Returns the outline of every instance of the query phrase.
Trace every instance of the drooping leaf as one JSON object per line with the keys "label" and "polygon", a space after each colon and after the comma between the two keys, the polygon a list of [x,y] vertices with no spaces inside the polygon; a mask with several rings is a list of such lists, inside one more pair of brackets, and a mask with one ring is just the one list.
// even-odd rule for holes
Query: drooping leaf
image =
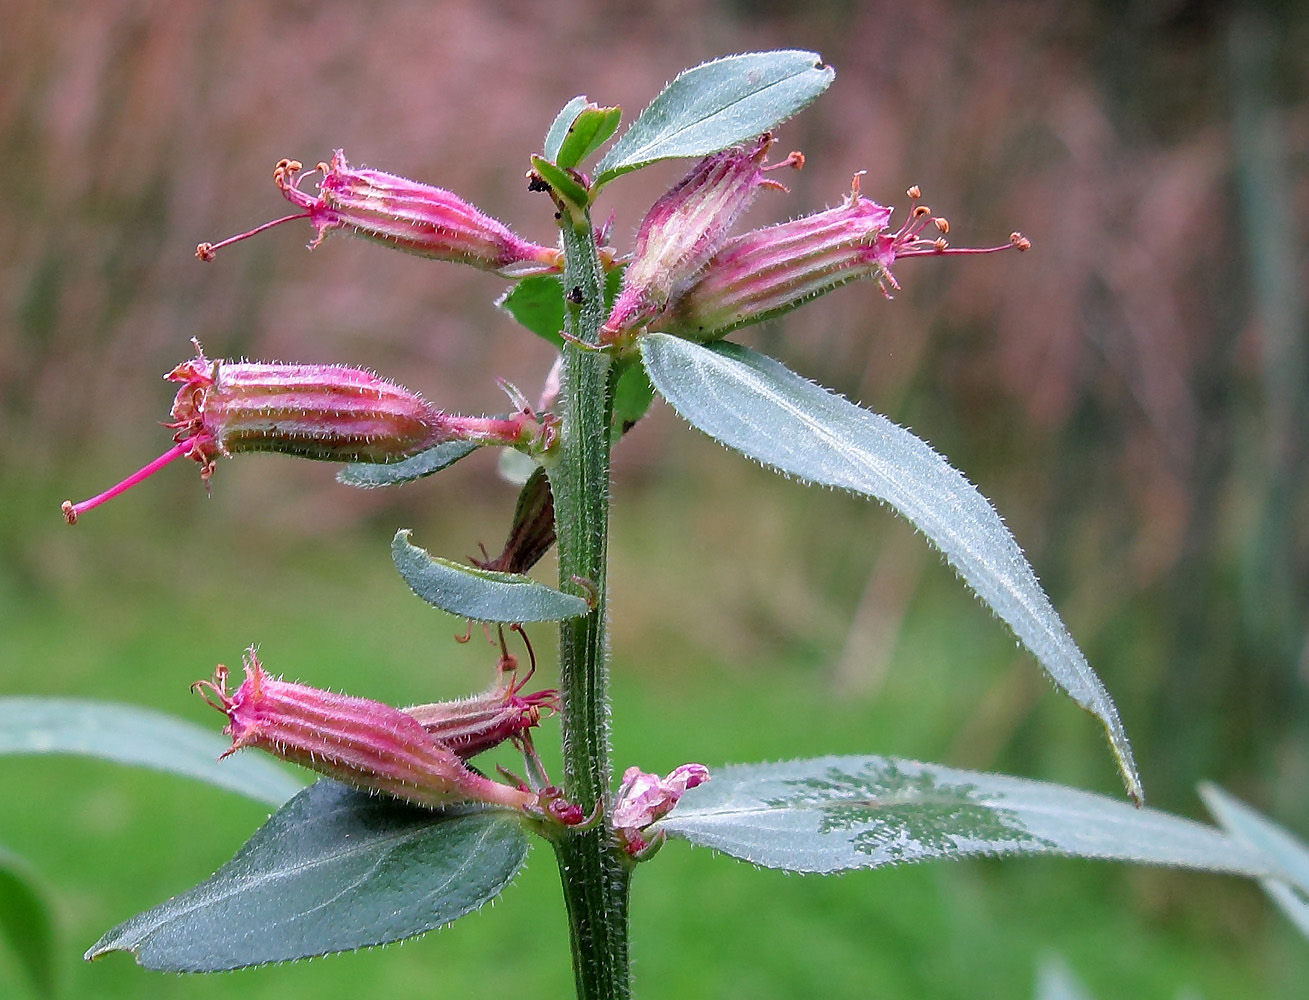
{"label": "drooping leaf", "polygon": [[255,756],[238,755],[219,762],[218,756],[228,749],[231,742],[218,732],[152,710],[124,704],[72,699],[13,697],[0,699],[0,754],[75,754],[154,769],[199,780],[277,807],[303,788],[303,782],[270,760]]}
{"label": "drooping leaf", "polygon": [[668,834],[765,867],[819,873],[982,855],[1059,855],[1191,868],[1260,878],[1269,875],[1270,865],[1256,852],[1213,827],[1076,789],[1010,776],[974,772],[882,756],[830,757],[788,762],[729,766],[711,771],[711,781],[689,791],[661,825]]}
{"label": "drooping leaf", "polygon": [[351,463],[338,471],[336,478],[339,483],[360,488],[374,488],[406,483],[431,475],[448,467],[480,447],[478,443],[463,441],[447,441],[405,459],[391,463]]}
{"label": "drooping leaf", "polygon": [[0,941],[7,942],[38,995],[53,998],[56,994],[55,928],[49,908],[29,865],[0,846]]}
{"label": "drooping leaf", "polygon": [[522,279],[505,291],[494,303],[499,308],[510,314],[517,322],[535,334],[558,348],[562,348],[563,342],[560,332],[564,327],[564,312],[562,282],[558,276],[540,275]]}
{"label": "drooping leaf", "polygon": [[410,530],[402,529],[395,535],[392,545],[393,558],[398,570],[415,594],[435,607],[460,617],[481,621],[506,623],[561,620],[585,615],[590,610],[587,601],[580,597],[561,592],[522,575],[478,569],[433,556],[409,542]]}
{"label": "drooping leaf", "polygon": [[543,142],[543,154],[547,160],[558,163],[559,152],[568,134],[570,128],[579,115],[587,106],[589,102],[585,95],[578,95],[566,103],[553,121],[547,132]]}
{"label": "drooping leaf", "polygon": [[527,847],[526,834],[514,813],[469,808],[438,812],[412,807],[387,797],[367,795],[322,779],[287,803],[211,878],[110,930],[84,955],[89,961],[113,951],[129,951],[144,968],[178,972],[211,972],[303,958],[398,941],[445,924],[476,909],[502,891],[524,863]]}
{"label": "drooping leaf", "polygon": [[760,135],[801,110],[828,87],[836,74],[816,53],[797,50],[782,50],[729,56],[685,70],[655,98],[597,164],[596,189],[622,174],[664,158],[705,156]]}
{"label": "drooping leaf", "polygon": [[561,142],[555,153],[546,152],[546,158],[561,168],[574,168],[612,136],[621,118],[621,109],[617,107],[600,107],[590,103],[582,108],[567,127]]}
{"label": "drooping leaf", "polygon": [[1285,879],[1267,879],[1262,882],[1265,891],[1303,934],[1309,938],[1309,847],[1286,830],[1212,784],[1202,783],[1200,793],[1213,817],[1236,838],[1246,843],[1265,857],[1284,874]]}
{"label": "drooping leaf", "polygon": [[654,387],[689,423],[722,443],[766,465],[809,482],[848,489],[884,501],[912,522],[943,554],[967,584],[1012,630],[1054,681],[1079,705],[1102,722],[1130,794],[1140,803],[1144,796],[1129,745],[1114,703],[1063,624],[1014,539],[988,500],[926,443],[883,416],[860,407],[790,371],[779,362],[741,346],[725,342],[703,345],[653,332],[641,338],[641,352]]}

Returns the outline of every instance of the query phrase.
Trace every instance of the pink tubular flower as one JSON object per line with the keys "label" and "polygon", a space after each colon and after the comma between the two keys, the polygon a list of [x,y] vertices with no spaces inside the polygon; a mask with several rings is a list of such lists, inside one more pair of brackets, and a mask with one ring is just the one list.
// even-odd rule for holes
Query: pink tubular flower
{"label": "pink tubular flower", "polygon": [[[990,253],[1010,249],[1027,250],[1031,243],[1015,232],[1003,246],[978,249],[949,247],[945,239],[950,223],[915,202],[920,195],[916,186],[908,191],[913,202],[907,222],[896,232],[886,232],[892,210],[861,197],[858,174],[841,206],[780,224],[756,230],[727,241],[695,280],[679,290],[653,328],[702,343],[720,338],[737,327],[769,319],[854,280],[873,277],[887,296],[899,287],[890,270],[897,259],[929,255]],[[920,234],[930,224],[936,234],[929,240]]]}
{"label": "pink tubular flower", "polygon": [[612,816],[612,826],[625,852],[633,856],[639,854],[649,846],[642,834],[645,829],[672,810],[686,790],[704,783],[710,777],[708,769],[701,764],[691,763],[679,766],[662,779],[656,774],[643,772],[636,766],[627,768],[617,794]]}
{"label": "pink tubular flower", "polygon": [[174,445],[160,457],[105,492],[80,503],[65,502],[62,509],[68,524],[76,523],[78,516],[136,484],[180,456],[199,462],[203,479],[211,477],[217,456],[254,451],[271,451],[326,461],[382,463],[399,460],[445,441],[463,440],[540,450],[553,443],[553,424],[524,410],[505,418],[469,417],[445,413],[414,393],[365,370],[341,366],[210,361],[196,343],[197,357],[176,367],[164,379],[180,383],[166,426],[174,430]]}
{"label": "pink tubular flower", "polygon": [[510,277],[560,272],[562,265],[561,251],[522,240],[502,223],[486,215],[448,191],[375,170],[350,168],[341,150],[335,150],[330,163],[319,163],[316,168],[323,176],[315,196],[299,189],[301,162],[284,159],[277,164],[273,176],[276,185],[290,202],[302,210],[216,244],[200,243],[195,256],[210,261],[218,249],[285,222],[305,218],[313,224],[316,235],[309,248],[315,248],[334,228],[430,259],[458,262]]}
{"label": "pink tubular flower", "polygon": [[750,203],[759,187],[766,186],[786,190],[781,184],[764,177],[764,170],[803,165],[803,155],[794,152],[773,167],[762,166],[773,140],[767,132],[749,147],[733,147],[705,158],[652,206],[639,227],[632,259],[624,274],[622,287],[600,334],[602,343],[615,343],[639,332],[661,313],[674,289],[693,278],[723,244],[733,224]]}
{"label": "pink tubular flower", "polygon": [[520,693],[532,674],[518,681],[510,670],[504,671],[488,691],[460,700],[413,706],[402,710],[420,724],[426,732],[463,759],[468,759],[507,740],[521,741],[530,729],[538,725],[543,711],[556,712],[559,706],[558,692],[552,688],[526,694]]}
{"label": "pink tubular flower", "polygon": [[245,679],[231,696],[226,691],[227,668],[219,664],[212,680],[198,682],[191,687],[229,718],[223,733],[232,737],[232,744],[222,757],[250,745],[365,791],[380,792],[431,808],[467,802],[479,802],[517,809],[537,805],[537,794],[496,782],[470,771],[454,751],[431,736],[413,717],[389,705],[274,679],[265,674],[252,647],[244,656]]}

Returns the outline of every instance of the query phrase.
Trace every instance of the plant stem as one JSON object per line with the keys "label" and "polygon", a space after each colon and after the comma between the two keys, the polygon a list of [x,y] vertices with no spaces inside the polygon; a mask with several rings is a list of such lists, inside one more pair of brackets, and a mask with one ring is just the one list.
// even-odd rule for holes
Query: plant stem
{"label": "plant stem", "polygon": [[[611,772],[609,756],[605,602],[612,405],[610,356],[568,343],[564,348],[561,399],[562,432],[559,458],[550,472],[556,515],[560,587],[576,589],[578,578],[592,585],[596,603],[588,615],[560,623],[560,662],[561,726],[565,794],[586,812],[603,802],[607,817]],[[630,870],[613,846],[606,821],[585,832],[565,831],[554,842],[569,919],[577,996],[583,1000],[629,998],[628,910]],[[564,225],[564,289],[572,292],[566,303],[569,334],[593,344],[605,315],[604,279],[588,218],[583,225]]]}

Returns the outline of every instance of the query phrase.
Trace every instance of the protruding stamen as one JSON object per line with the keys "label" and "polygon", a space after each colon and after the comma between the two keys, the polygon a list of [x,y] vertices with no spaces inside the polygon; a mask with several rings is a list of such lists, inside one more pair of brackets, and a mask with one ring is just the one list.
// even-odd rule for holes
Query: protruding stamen
{"label": "protruding stamen", "polygon": [[69,525],[75,524],[82,513],[96,507],[129,489],[177,459],[188,455],[201,439],[205,442],[211,441],[205,434],[185,440],[176,444],[163,454],[111,488],[89,499],[76,504],[66,500],[61,506],[64,518]]}
{"label": "protruding stamen", "polygon": [[284,223],[302,219],[312,218],[312,212],[306,211],[299,213],[285,216],[263,224],[251,230],[228,238],[216,243],[203,242],[197,245],[195,255],[198,259],[208,262],[213,260],[218,250],[229,245],[245,240]]}

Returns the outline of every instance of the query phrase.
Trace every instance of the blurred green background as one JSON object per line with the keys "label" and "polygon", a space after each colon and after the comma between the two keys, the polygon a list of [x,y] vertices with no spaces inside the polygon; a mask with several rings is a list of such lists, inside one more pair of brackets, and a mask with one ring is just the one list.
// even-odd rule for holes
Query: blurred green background
{"label": "blurred green background", "polygon": [[[536,392],[551,352],[489,306],[504,282],[338,237],[307,254],[308,226],[287,227],[200,264],[191,249],[286,211],[268,177],[283,155],[313,163],[341,147],[353,162],[452,188],[536,241],[552,241],[550,208],[522,177],[555,111],[577,92],[635,113],[678,69],[724,53],[776,47],[814,48],[838,69],[834,87],[778,136],[809,156],[789,195],[763,194],[746,222],[755,226],[835,204],[859,169],[867,196],[902,207],[913,182],[963,245],[990,245],[1021,229],[1035,244],[1024,256],[904,262],[894,302],[869,287],[846,289],[740,339],[915,429],[994,499],[1120,707],[1153,805],[1200,816],[1195,781],[1209,777],[1301,833],[1309,835],[1309,521],[1304,221],[1309,204],[1309,10],[1300,4],[951,2],[347,3],[0,1],[0,693],[115,698],[221,725],[186,687],[255,641],[272,672],[401,704],[483,687],[494,653],[412,597],[391,568],[386,544],[398,526],[431,551],[457,557],[500,544],[515,498],[486,455],[399,491],[361,493],[335,485],[332,468],[259,455],[220,465],[208,499],[192,468],[176,468],[67,529],[57,505],[98,491],[163,450],[170,391],[159,379],[201,340],[211,356],[366,364],[454,410],[497,410],[496,375]],[[886,753],[1047,778],[1121,794],[1097,725],[1066,702],[912,531],[873,505],[779,480],[689,431],[658,404],[616,454],[612,589],[615,761],[654,769],[838,752]],[[1230,879],[1071,862],[965,863],[821,879],[780,876],[674,844],[635,881],[635,972],[642,997],[1012,997],[1029,995],[1037,957],[1058,951],[1100,997],[1287,997],[1309,982],[1309,949],[1253,887]],[[566,996],[572,980],[553,860],[541,848],[496,906],[406,946],[220,976],[174,977],[142,972],[120,955],[86,967],[76,958],[105,928],[210,874],[266,816],[262,807],[185,782],[78,760],[5,758],[0,842],[42,871],[61,929],[67,997]],[[614,183],[598,207],[625,248],[645,208],[686,166],[667,163]],[[13,959],[0,948],[0,997],[27,996]],[[550,631],[533,630],[545,678],[553,675]]]}

